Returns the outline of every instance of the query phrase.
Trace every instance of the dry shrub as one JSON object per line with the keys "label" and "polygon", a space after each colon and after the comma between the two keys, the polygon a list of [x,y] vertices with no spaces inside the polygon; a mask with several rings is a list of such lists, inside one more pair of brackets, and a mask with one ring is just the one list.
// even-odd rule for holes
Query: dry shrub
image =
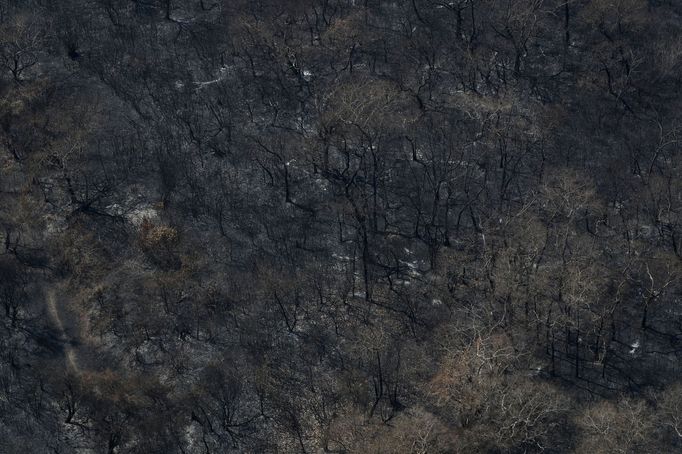
{"label": "dry shrub", "polygon": [[177,248],[180,238],[177,230],[173,227],[161,225],[156,225],[146,218],[142,224],[138,236],[138,242],[146,257],[154,264],[163,269],[177,269],[182,265],[177,253]]}

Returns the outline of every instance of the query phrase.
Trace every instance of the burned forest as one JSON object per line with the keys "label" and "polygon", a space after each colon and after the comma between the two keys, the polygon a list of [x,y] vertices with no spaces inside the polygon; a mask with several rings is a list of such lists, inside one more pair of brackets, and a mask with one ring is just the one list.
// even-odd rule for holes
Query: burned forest
{"label": "burned forest", "polygon": [[0,454],[443,453],[682,453],[682,138],[682,2],[675,0],[0,0]]}

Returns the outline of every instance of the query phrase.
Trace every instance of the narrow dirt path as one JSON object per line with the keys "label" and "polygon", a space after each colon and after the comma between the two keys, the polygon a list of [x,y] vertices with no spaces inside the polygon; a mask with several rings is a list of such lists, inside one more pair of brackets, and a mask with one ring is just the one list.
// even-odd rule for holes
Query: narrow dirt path
{"label": "narrow dirt path", "polygon": [[81,370],[78,364],[78,359],[76,351],[72,345],[72,340],[66,330],[60,313],[57,301],[56,292],[55,288],[49,288],[46,293],[46,299],[48,311],[52,322],[59,333],[60,340],[63,344],[65,355],[67,368],[72,372],[76,374],[80,374]]}

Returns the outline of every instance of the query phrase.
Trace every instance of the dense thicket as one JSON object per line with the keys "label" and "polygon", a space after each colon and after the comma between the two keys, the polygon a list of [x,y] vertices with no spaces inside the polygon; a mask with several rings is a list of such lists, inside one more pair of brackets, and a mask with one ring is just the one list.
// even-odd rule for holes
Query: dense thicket
{"label": "dense thicket", "polygon": [[656,0],[0,0],[0,453],[113,453],[334,452],[338,453],[555,452],[607,453],[682,452],[682,265],[682,120],[682,3]]}

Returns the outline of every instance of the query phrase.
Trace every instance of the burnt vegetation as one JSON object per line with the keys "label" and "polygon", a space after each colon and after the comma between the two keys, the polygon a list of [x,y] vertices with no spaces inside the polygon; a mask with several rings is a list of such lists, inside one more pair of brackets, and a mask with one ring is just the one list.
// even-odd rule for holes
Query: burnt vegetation
{"label": "burnt vegetation", "polygon": [[682,453],[682,143],[682,3],[659,0],[0,0],[0,453],[533,453]]}

